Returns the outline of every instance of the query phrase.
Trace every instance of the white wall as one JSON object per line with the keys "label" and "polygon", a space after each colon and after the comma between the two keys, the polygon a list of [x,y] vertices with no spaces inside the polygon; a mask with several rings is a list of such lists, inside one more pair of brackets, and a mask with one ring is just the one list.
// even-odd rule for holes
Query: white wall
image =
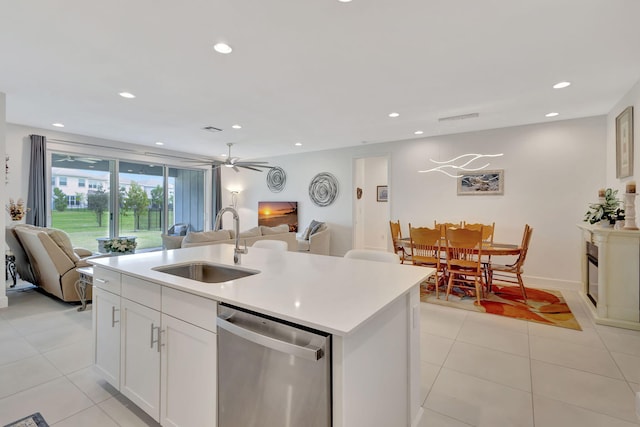
{"label": "white wall", "polygon": [[[615,189],[619,189],[619,197],[625,192],[626,183],[630,181],[639,181],[636,177],[640,176],[640,137],[638,137],[640,128],[640,80],[612,109],[607,117],[607,137],[606,186]],[[634,176],[622,179],[616,179],[616,117],[628,106],[634,106],[634,122],[633,124],[635,137],[634,162]]]}
{"label": "white wall", "polygon": [[[6,152],[6,94],[0,91],[0,152]],[[0,308],[8,306],[8,300],[6,296],[6,286],[3,286],[0,292]],[[0,192],[0,199],[8,203],[8,198],[5,184]],[[3,218],[0,223],[4,241],[5,226],[6,221],[3,216]]]}
{"label": "white wall", "polygon": [[384,157],[373,157],[364,159],[364,172],[363,195],[362,199],[364,207],[364,249],[386,250],[391,247],[387,242],[389,234],[389,207],[388,202],[377,202],[377,186],[382,185],[388,185],[388,158]]}
{"label": "white wall", "polygon": [[[577,285],[580,280],[580,233],[575,225],[581,221],[588,204],[597,200],[597,191],[605,181],[605,169],[607,117],[595,117],[461,134],[361,146],[336,150],[284,156],[267,159],[273,164],[282,167],[287,174],[287,187],[280,193],[271,193],[266,186],[264,173],[223,171],[223,188],[238,187],[243,189],[238,204],[241,209],[241,228],[249,228],[257,224],[257,201],[262,200],[291,200],[299,202],[299,221],[302,228],[313,219],[327,221],[332,227],[331,255],[342,256],[352,245],[352,198],[355,194],[352,178],[353,159],[363,157],[390,156],[390,217],[401,221],[404,234],[408,233],[408,223],[417,226],[431,226],[434,221],[465,220],[473,222],[496,223],[495,241],[519,243],[525,223],[534,228],[526,275],[555,280],[555,284]],[[421,174],[416,171],[430,167],[428,159],[445,160],[468,152],[489,154],[504,153],[503,157],[490,159],[491,168],[505,170],[505,190],[503,196],[456,196],[456,180],[437,173]],[[332,172],[340,182],[340,193],[335,203],[328,207],[320,208],[313,205],[307,194],[309,182],[317,172]],[[229,203],[228,193],[224,193],[223,206]],[[383,231],[388,234],[388,224]]]}

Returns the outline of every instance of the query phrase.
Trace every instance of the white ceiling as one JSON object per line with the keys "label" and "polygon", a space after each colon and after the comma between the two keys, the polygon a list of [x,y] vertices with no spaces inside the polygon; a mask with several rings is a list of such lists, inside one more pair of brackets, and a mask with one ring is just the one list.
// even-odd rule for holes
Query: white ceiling
{"label": "white ceiling", "polygon": [[[51,129],[54,122],[64,123],[67,132],[151,146],[162,140],[165,148],[210,156],[225,154],[227,141],[235,143],[233,155],[251,158],[413,138],[415,130],[424,130],[424,136],[454,133],[605,114],[640,78],[640,0],[353,0],[350,4],[331,0],[118,0],[98,2],[82,0],[51,1],[0,0],[0,91],[7,94],[7,122]],[[224,40],[235,49],[229,56],[213,52],[212,45]],[[438,118],[478,112],[479,118],[439,123]],[[573,82],[569,88],[555,91],[551,85],[564,79]],[[130,101],[117,95],[124,90],[138,96]],[[216,134],[201,129],[208,125],[224,129]],[[544,115],[552,110],[561,114],[550,120]],[[397,119],[387,117],[392,110],[401,114]],[[237,123],[244,127],[238,131],[230,127]]]}

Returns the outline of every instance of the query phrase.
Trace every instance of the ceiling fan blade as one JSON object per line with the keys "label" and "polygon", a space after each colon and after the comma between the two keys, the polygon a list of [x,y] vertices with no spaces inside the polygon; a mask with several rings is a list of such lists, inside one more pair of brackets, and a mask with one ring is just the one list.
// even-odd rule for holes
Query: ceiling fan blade
{"label": "ceiling fan blade", "polygon": [[234,164],[233,169],[235,172],[239,172],[238,166],[237,168]]}
{"label": "ceiling fan blade", "polygon": [[79,158],[75,160],[85,163],[92,164],[98,163],[95,160],[86,158]]}
{"label": "ceiling fan blade", "polygon": [[249,167],[260,168],[266,168],[270,169],[274,167],[272,166],[266,165],[253,163],[251,162],[240,162],[235,164],[238,166],[243,167],[251,166]]}
{"label": "ceiling fan blade", "polygon": [[246,169],[254,170],[255,171],[262,172],[262,170],[255,168],[251,166],[245,165],[240,165],[238,166]]}

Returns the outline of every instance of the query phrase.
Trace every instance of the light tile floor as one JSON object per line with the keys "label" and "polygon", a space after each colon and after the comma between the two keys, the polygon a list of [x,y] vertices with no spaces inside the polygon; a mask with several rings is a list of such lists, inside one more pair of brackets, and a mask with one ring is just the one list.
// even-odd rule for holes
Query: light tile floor
{"label": "light tile floor", "polygon": [[[421,395],[424,413],[420,427],[504,426],[567,427],[627,427],[640,425],[634,411],[634,391],[640,391],[640,332],[595,325],[575,292],[563,292],[584,331],[577,331],[422,303],[421,319]],[[32,289],[22,291],[8,290],[10,306],[0,311],[0,426],[35,412],[41,412],[50,425],[69,427],[158,426],[155,422],[93,373],[91,366],[91,308],[84,312],[43,295]]]}

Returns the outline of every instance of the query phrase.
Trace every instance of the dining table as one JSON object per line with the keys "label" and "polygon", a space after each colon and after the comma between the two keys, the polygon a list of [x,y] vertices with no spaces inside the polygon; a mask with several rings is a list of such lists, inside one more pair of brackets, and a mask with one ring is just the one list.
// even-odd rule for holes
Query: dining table
{"label": "dining table", "polygon": [[[491,256],[519,256],[522,250],[521,245],[495,242],[483,242],[481,253],[483,257],[487,257],[486,261],[482,260],[485,282],[489,291],[491,290],[492,285],[489,281],[489,266],[490,262],[489,260]],[[406,253],[411,254],[411,241],[410,237],[398,239],[405,249]],[[446,250],[446,242],[442,238],[441,247],[442,250]]]}

